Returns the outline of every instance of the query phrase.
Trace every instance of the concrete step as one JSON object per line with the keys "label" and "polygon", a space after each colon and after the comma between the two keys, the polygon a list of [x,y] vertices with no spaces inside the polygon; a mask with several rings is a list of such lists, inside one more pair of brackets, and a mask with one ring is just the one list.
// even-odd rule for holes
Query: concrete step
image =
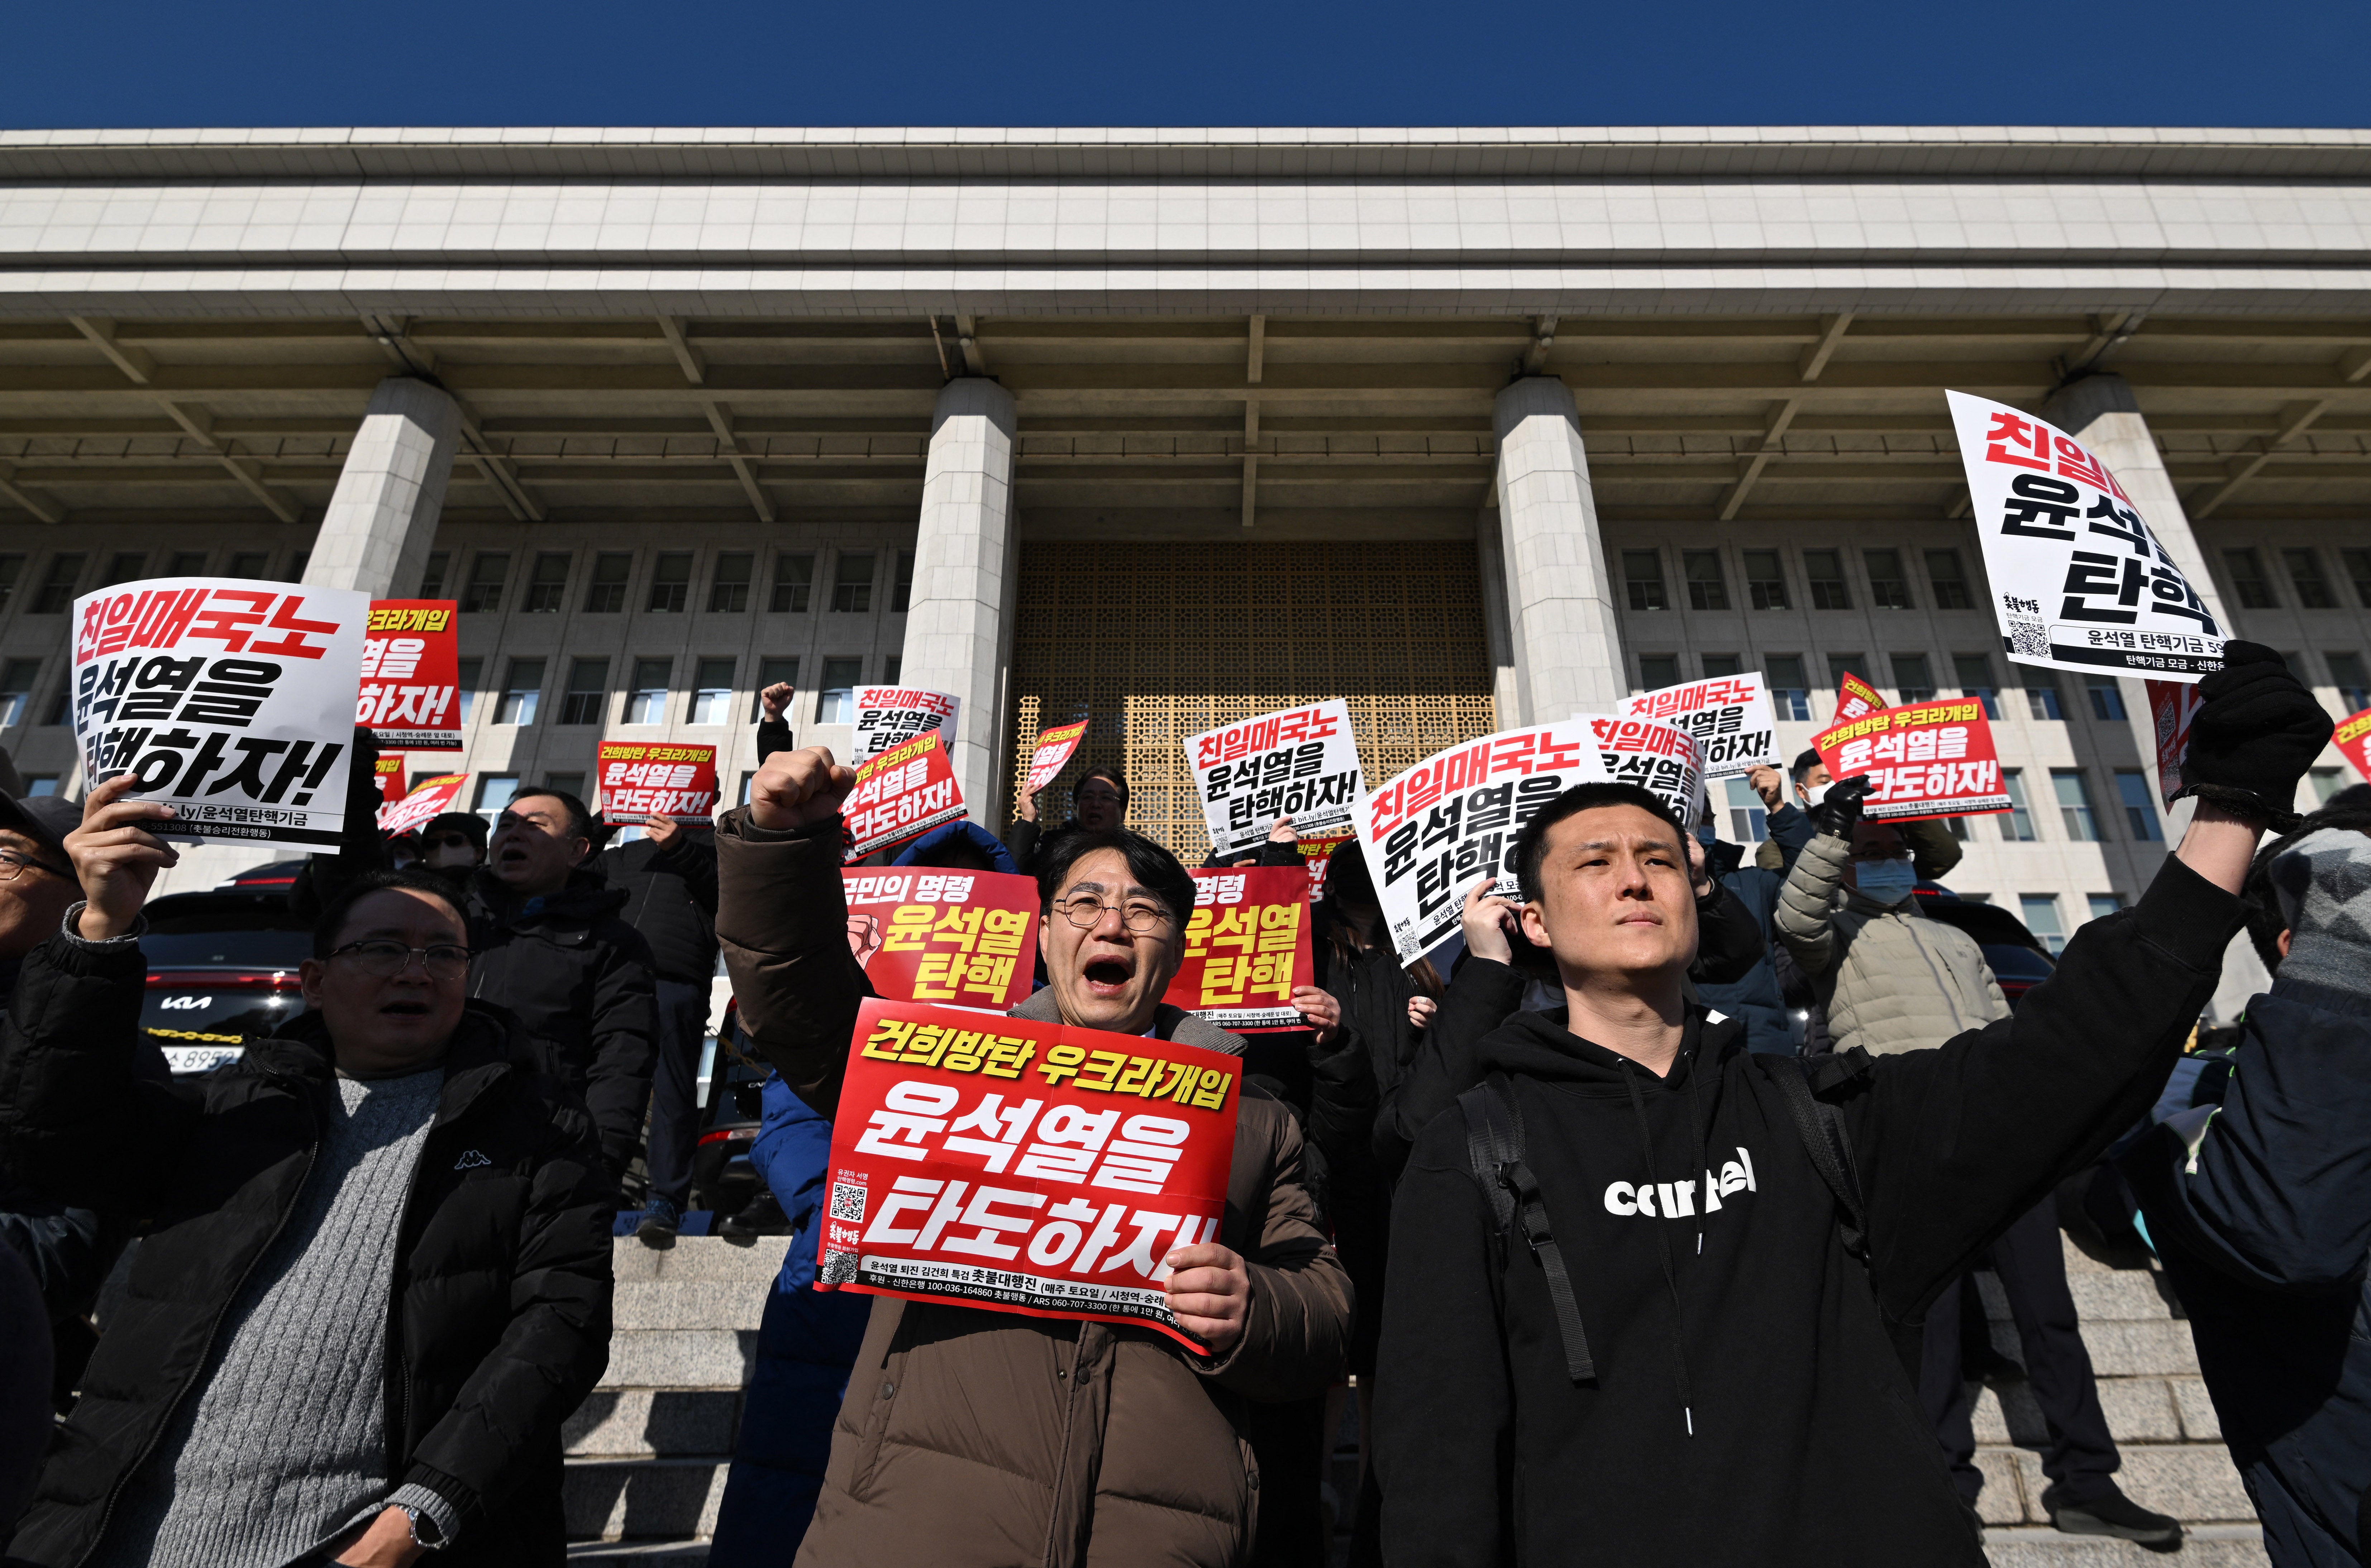
{"label": "concrete step", "polygon": [[738,1432],[742,1397],[738,1389],[603,1389],[593,1393],[563,1426],[564,1451],[571,1457],[627,1458],[631,1458],[711,1457],[731,1453]]}
{"label": "concrete step", "polygon": [[[2112,1435],[2120,1445],[2134,1443],[2220,1442],[2219,1424],[2203,1380],[2197,1378],[2101,1377],[2096,1381],[2099,1399]],[[2016,1381],[2003,1386],[1985,1385],[1976,1398],[1972,1413],[1975,1435],[1979,1443],[2040,1445],[2048,1442],[2047,1425],[2029,1384]]]}
{"label": "concrete step", "polygon": [[2259,1528],[2251,1525],[2207,1525],[2187,1529],[2179,1555],[2155,1553],[2128,1541],[2067,1535],[2047,1528],[1985,1528],[1984,1548],[1992,1568],[2142,1568],[2145,1564],[2179,1563],[2180,1568],[2269,1568]]}
{"label": "concrete step", "polygon": [[[2191,1524],[2254,1524],[2255,1514],[2238,1472],[2221,1444],[2119,1445],[2122,1464],[2115,1479],[2124,1493],[2139,1505]],[[2048,1482],[2038,1453],[2032,1449],[1980,1445],[1973,1460],[1985,1478],[1977,1510],[1986,1525],[2048,1525],[2050,1520],[2041,1503]]]}
{"label": "concrete step", "polygon": [[633,1540],[704,1539],[712,1534],[729,1467],[724,1458],[698,1458],[570,1459],[562,1486],[567,1535],[573,1540]]}
{"label": "concrete step", "polygon": [[629,1236],[613,1240],[613,1268],[619,1284],[666,1281],[675,1283],[746,1284],[761,1289],[778,1274],[791,1238],[765,1236],[744,1247],[715,1237],[680,1238],[669,1248],[652,1248]]}

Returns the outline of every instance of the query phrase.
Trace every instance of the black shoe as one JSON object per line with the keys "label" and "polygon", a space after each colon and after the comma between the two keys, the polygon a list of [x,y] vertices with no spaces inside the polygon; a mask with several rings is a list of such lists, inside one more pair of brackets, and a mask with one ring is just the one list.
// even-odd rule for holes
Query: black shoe
{"label": "black shoe", "polygon": [[662,1197],[653,1197],[636,1229],[636,1236],[646,1246],[660,1248],[671,1246],[677,1238],[680,1216],[676,1205]]}
{"label": "black shoe", "polygon": [[787,1234],[791,1228],[787,1217],[770,1191],[762,1191],[718,1226],[718,1235],[729,1241],[745,1244],[762,1235]]}
{"label": "black shoe", "polygon": [[2054,1485],[2046,1489],[2041,1502],[2055,1528],[2065,1533],[2124,1539],[2153,1551],[2170,1552],[2180,1551],[2184,1537],[2180,1523],[2171,1517],[2143,1509],[2112,1487],[2100,1496],[2077,1503],[2065,1501]]}

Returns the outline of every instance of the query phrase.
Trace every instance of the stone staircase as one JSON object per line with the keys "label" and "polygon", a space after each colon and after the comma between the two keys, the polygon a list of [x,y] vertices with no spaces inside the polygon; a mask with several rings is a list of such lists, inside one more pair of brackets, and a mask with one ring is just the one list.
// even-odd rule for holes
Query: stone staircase
{"label": "stone staircase", "polygon": [[[567,1426],[567,1512],[573,1561],[668,1568],[703,1564],[722,1494],[766,1293],[788,1243],[779,1237],[741,1248],[712,1238],[683,1238],[671,1250],[653,1251],[628,1238],[616,1242],[616,1333],[605,1378]],[[2267,1562],[2249,1499],[2222,1444],[2188,1331],[2153,1266],[2111,1267],[2066,1244],[2067,1273],[2099,1379],[2101,1403],[2123,1455],[2119,1482],[2137,1503],[2182,1519],[2190,1535],[2177,1562],[2193,1568],[2260,1568]],[[2043,1424],[2027,1389],[1984,1389],[1973,1414],[1985,1487],[1980,1504],[1994,1568],[2131,1568],[2169,1560],[2127,1543],[2058,1534],[2041,1509]],[[1996,1283],[1980,1278],[1996,1346],[2021,1359],[2021,1348]],[[1336,1465],[1337,1492],[1355,1495],[1355,1450],[1345,1447]]]}

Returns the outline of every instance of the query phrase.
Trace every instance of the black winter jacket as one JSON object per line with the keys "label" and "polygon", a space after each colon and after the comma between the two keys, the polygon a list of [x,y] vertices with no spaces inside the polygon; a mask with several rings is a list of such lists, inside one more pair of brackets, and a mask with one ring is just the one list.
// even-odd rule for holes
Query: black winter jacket
{"label": "black winter jacket", "polygon": [[511,913],[513,896],[505,885],[482,869],[471,880],[465,894],[470,925],[469,995],[515,1015],[538,1066],[580,1095],[598,1132],[604,1163],[613,1180],[621,1176],[639,1147],[655,1058],[658,1026],[653,963],[648,942],[619,916],[629,895],[580,867],[561,891]]}
{"label": "black winter jacket", "polygon": [[1390,1560],[1437,1565],[1586,1560],[1593,1565],[1751,1564],[1757,1568],[1978,1568],[1985,1560],[1902,1361],[1933,1297],[1964,1273],[1992,1239],[2148,1111],[2217,978],[2240,901],[2170,859],[2135,908],[2088,925],[2014,1016],[1932,1048],[1873,1059],[1856,1050],[1818,1063],[1811,1086],[1841,1113],[1868,1208],[1868,1261],[1847,1254],[1835,1203],[1810,1161],[1773,1075],[1801,1070],[1793,1060],[1747,1053],[1738,1020],[1711,1024],[1693,1007],[1680,1057],[1663,1078],[1564,1030],[1564,1013],[1521,1013],[1479,1044],[1479,1066],[1507,1074],[1596,1366],[1592,1380],[1570,1380],[1543,1270],[1521,1240],[1494,1256],[1495,1223],[1454,1109],[1421,1135],[1396,1195],[1378,1390],[1378,1463]]}
{"label": "black winter jacket", "polygon": [[596,866],[610,886],[623,889],[628,896],[620,917],[642,934],[651,949],[656,976],[678,984],[706,985],[714,977],[718,951],[714,931],[717,858],[712,830],[685,829],[665,848],[648,837],[602,852]]}
{"label": "black winter jacket", "polygon": [[[114,1497],[206,1366],[215,1328],[296,1203],[324,1125],[335,1079],[320,1015],[306,1013],[234,1064],[191,1084],[135,1083],[131,1062],[142,1000],[143,960],[135,948],[89,950],[53,940],[31,955],[0,1046],[0,1163],[145,1235],[122,1303],[86,1370],[81,1399],[54,1443],[35,1499],[8,1549],[8,1562],[71,1568],[97,1546]],[[584,1115],[556,1085],[515,1065],[503,1015],[471,1004],[453,1042],[440,1108],[420,1158],[398,1239],[384,1380],[390,1483],[421,1483],[453,1503],[463,1523],[437,1568],[563,1562],[561,1427],[606,1367],[612,1290],[609,1192]]]}

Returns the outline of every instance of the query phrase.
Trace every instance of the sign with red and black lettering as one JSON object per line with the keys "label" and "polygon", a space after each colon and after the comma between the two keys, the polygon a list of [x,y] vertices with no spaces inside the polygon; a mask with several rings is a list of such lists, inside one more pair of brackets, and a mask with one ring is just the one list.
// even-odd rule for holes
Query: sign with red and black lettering
{"label": "sign with red and black lettering", "polygon": [[1302,1029],[1307,1022],[1290,1001],[1295,987],[1315,985],[1306,871],[1290,867],[1197,870],[1190,872],[1197,888],[1196,904],[1186,930],[1185,959],[1163,1000],[1232,1032],[1255,1032]]}
{"label": "sign with red and black lettering", "polygon": [[818,1237],[818,1286],[1048,1318],[1117,1321],[1151,1327],[1199,1352],[1167,1305],[1164,1259],[1174,1248],[1214,1240],[1223,1216],[1239,1100],[1239,1059],[1169,1042],[874,998],[861,1007],[833,1127],[828,1205]]}
{"label": "sign with red and black lettering", "polygon": [[1855,674],[1846,671],[1842,676],[1836,708],[1835,720],[1840,723],[1858,719],[1885,706],[1882,697],[1874,687]]}
{"label": "sign with red and black lettering", "polygon": [[1704,768],[1694,737],[1673,723],[1660,720],[1584,715],[1594,735],[1608,780],[1635,784],[1664,799],[1683,824],[1695,822],[1704,790]]}
{"label": "sign with red and black lettering", "polygon": [[900,686],[860,686],[853,688],[852,761],[859,762],[899,746],[923,733],[937,733],[949,748],[956,738],[961,698],[949,694]]}
{"label": "sign with red and black lettering", "polygon": [[360,593],[242,579],[172,578],[111,585],[74,601],[73,722],[87,777],[95,783],[129,771],[138,778],[142,797],[173,805],[177,815],[161,836],[177,842],[230,841],[308,851],[335,847],[343,826],[355,698],[370,600]]}
{"label": "sign with red and black lettering", "polygon": [[718,787],[714,745],[604,741],[596,753],[598,808],[606,818],[619,820],[635,817],[665,816],[688,826],[711,827]]}
{"label": "sign with red and black lettering", "polygon": [[1742,776],[1756,767],[1777,765],[1781,755],[1776,742],[1775,711],[1760,671],[1686,683],[1629,697],[1616,706],[1619,718],[1660,720],[1686,732],[1696,741],[1705,778]]}
{"label": "sign with red and black lettering", "polygon": [[1186,744],[1214,848],[1222,856],[1258,845],[1266,838],[1278,818],[1290,815],[1302,836],[1331,836],[1351,829],[1365,788],[1346,702],[1337,698],[1263,715],[1188,738]]}
{"label": "sign with red and black lettering", "polygon": [[2362,777],[2371,780],[2371,708],[2349,716],[2336,726],[2332,741]]}
{"label": "sign with red and black lettering", "polygon": [[1521,825],[1566,790],[1579,783],[1605,781],[1607,773],[1587,718],[1505,732],[1463,744],[1415,766],[1370,796],[1359,816],[1359,835],[1401,963],[1411,963],[1446,938],[1461,923],[1463,892],[1479,876],[1494,875],[1498,892],[1516,894],[1513,846]]}
{"label": "sign with red and black lettering", "polygon": [[2144,682],[2151,710],[2162,802],[2169,810],[2183,784],[2183,768],[2192,720],[2203,704],[2195,684],[2149,680]]}
{"label": "sign with red and black lettering", "polygon": [[2005,651],[2012,662],[2044,667],[2194,682],[2222,667],[2225,631],[2115,478],[2095,455],[2065,432],[2010,405],[1949,391],[1949,399]]}
{"label": "sign with red and black lettering", "polygon": [[857,769],[857,781],[842,807],[845,836],[844,859],[851,862],[905,843],[966,813],[946,749],[938,732],[927,732],[895,748],[866,759]]}
{"label": "sign with red and black lettering", "polygon": [[1042,790],[1058,776],[1076,751],[1089,727],[1089,720],[1040,732],[1026,775],[1025,791],[1033,794]]}
{"label": "sign with red and black lettering", "polygon": [[382,807],[377,816],[380,832],[391,836],[411,832],[436,817],[457,809],[457,802],[468,780],[468,774],[453,774],[426,778],[394,804]]}
{"label": "sign with red and black lettering", "polygon": [[1026,999],[1032,991],[1037,945],[1038,895],[1035,879],[1008,873],[908,869],[842,870],[850,951],[880,997],[1004,1011]]}
{"label": "sign with red and black lettering", "polygon": [[382,809],[399,801],[405,794],[404,778],[405,765],[402,755],[377,756],[375,766],[375,775],[379,790]]}
{"label": "sign with red and black lettering", "polygon": [[354,723],[373,729],[382,748],[416,751],[461,750],[463,745],[458,700],[457,603],[450,600],[379,600],[372,602],[365,635]]}
{"label": "sign with red and black lettering", "polygon": [[1835,780],[1868,775],[1870,783],[1862,815],[1875,822],[2000,813],[2012,809],[1983,705],[1978,698],[1953,698],[1886,709],[1835,726],[1813,738],[1813,745]]}
{"label": "sign with red and black lettering", "polygon": [[1313,906],[1324,902],[1327,879],[1332,864],[1334,852],[1342,845],[1353,841],[1355,835],[1319,838],[1301,837],[1298,847],[1303,858],[1308,882],[1308,896]]}

